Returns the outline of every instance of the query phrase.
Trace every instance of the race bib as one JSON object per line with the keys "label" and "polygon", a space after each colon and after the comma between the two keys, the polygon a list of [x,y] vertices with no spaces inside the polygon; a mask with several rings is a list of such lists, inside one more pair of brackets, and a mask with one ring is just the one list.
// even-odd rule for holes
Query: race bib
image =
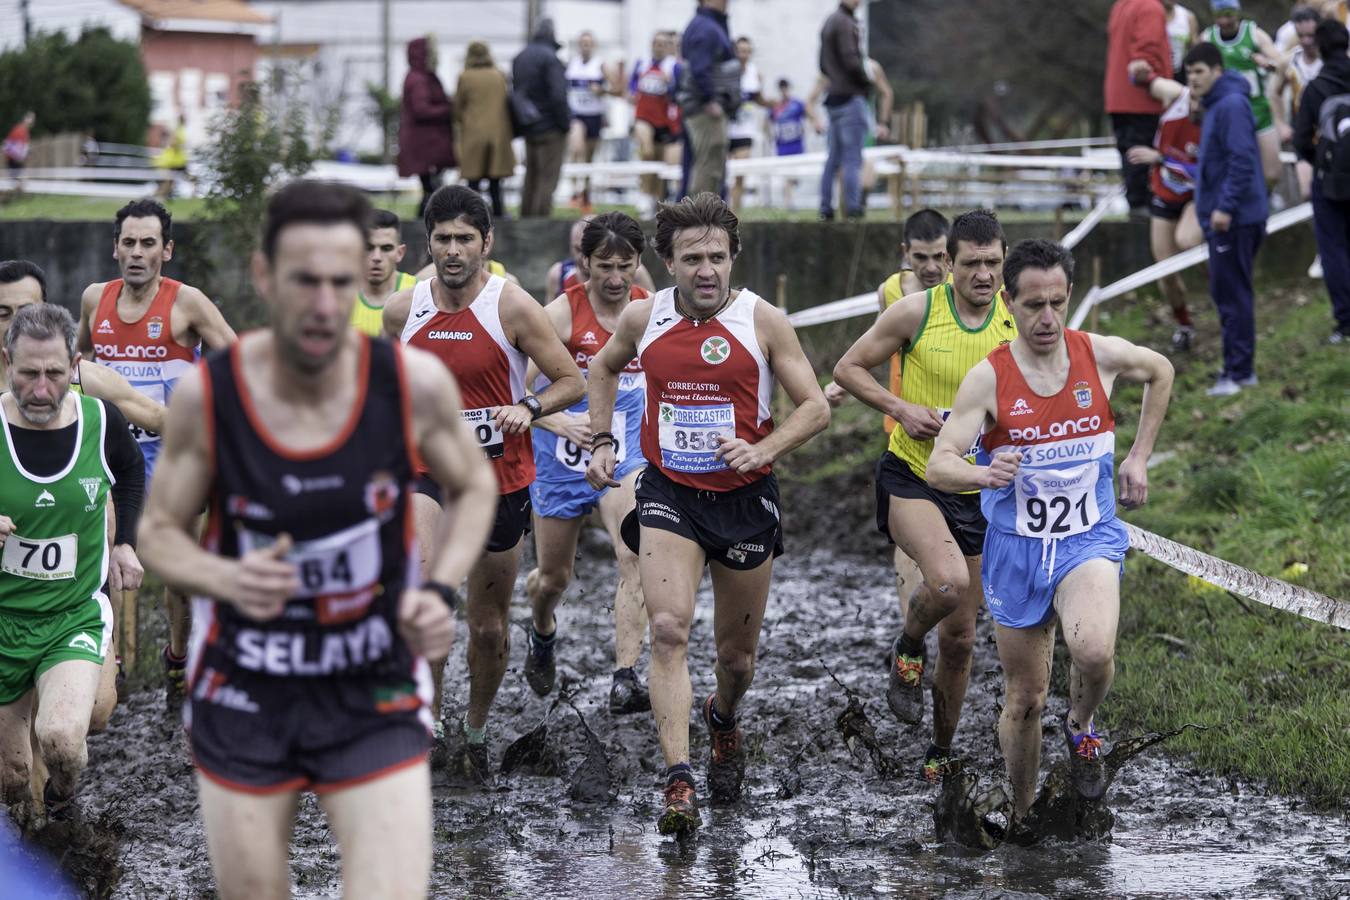
{"label": "race bib", "polygon": [[5,541],[0,559],[0,570],[11,575],[42,581],[66,580],[75,578],[77,560],[77,536],[72,534],[46,539],[27,538],[12,533]]}
{"label": "race bib", "polygon": [[658,437],[663,465],[672,470],[693,473],[707,473],[729,469],[727,463],[714,455],[722,442],[734,439],[736,435],[734,406],[730,404],[689,407],[660,402],[658,413]]}
{"label": "race bib", "polygon": [[669,83],[664,73],[657,71],[648,71],[639,79],[637,87],[638,92],[649,95],[662,96],[669,92]]}
{"label": "race bib", "polygon": [[1087,531],[1100,520],[1095,488],[1100,473],[1096,462],[1073,469],[1019,471],[1015,478],[1016,530],[1021,535],[1038,538],[1062,538]]}
{"label": "race bib", "polygon": [[[573,472],[584,474],[590,464],[591,454],[589,448],[582,448],[572,441],[559,436],[555,443],[555,455],[560,464]],[[616,410],[612,417],[611,430],[614,435],[614,451],[617,465],[623,463],[627,454],[626,412]]]}
{"label": "race bib", "polygon": [[504,437],[494,417],[495,407],[467,409],[461,411],[462,419],[471,430],[477,443],[489,459],[501,458],[504,453]]}
{"label": "race bib", "polygon": [[[378,582],[382,565],[378,520],[368,519],[354,526],[316,540],[297,542],[286,560],[296,565],[301,586],[294,598],[301,599],[352,593],[370,587]],[[239,534],[240,554],[269,547],[277,538],[241,528]]]}

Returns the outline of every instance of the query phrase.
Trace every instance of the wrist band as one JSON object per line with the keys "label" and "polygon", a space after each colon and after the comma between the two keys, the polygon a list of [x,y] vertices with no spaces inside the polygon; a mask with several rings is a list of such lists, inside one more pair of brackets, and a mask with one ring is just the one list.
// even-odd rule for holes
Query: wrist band
{"label": "wrist band", "polygon": [[607,440],[612,444],[616,442],[613,433],[608,431],[601,431],[593,434],[591,444],[593,450],[597,446],[597,442],[603,440]]}
{"label": "wrist band", "polygon": [[592,440],[591,451],[593,453],[602,447],[608,446],[612,448],[617,446],[617,442],[612,437],[600,437]]}

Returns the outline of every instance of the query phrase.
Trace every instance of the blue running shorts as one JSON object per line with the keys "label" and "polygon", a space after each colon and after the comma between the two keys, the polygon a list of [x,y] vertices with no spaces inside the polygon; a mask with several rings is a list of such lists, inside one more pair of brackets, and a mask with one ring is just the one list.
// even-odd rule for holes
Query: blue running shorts
{"label": "blue running shorts", "polygon": [[[538,478],[529,487],[534,512],[541,517],[568,519],[583,517],[594,510],[603,494],[610,489],[597,490],[591,487],[583,475],[575,479],[548,481]],[[637,453],[636,459],[627,459],[616,468],[615,480],[621,481],[633,471],[646,465],[646,459]]]}
{"label": "blue running shorts", "polygon": [[1108,521],[1100,522],[1087,532],[1049,541],[1015,534],[991,527],[986,531],[981,571],[986,602],[995,622],[1009,628],[1033,628],[1044,624],[1054,613],[1053,601],[1059,585],[1066,576],[1081,564],[1093,559],[1105,559],[1122,564],[1129,545],[1128,535],[1120,520],[1113,518]]}

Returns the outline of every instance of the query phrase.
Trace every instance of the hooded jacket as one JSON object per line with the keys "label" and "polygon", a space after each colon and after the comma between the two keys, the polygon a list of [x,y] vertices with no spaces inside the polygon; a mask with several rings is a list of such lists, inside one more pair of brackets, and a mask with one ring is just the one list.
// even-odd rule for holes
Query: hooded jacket
{"label": "hooded jacket", "polygon": [[1292,141],[1295,150],[1300,158],[1311,163],[1315,163],[1316,143],[1322,106],[1327,98],[1341,94],[1350,93],[1350,57],[1338,55],[1324,61],[1320,74],[1307,85],[1301,98]]}
{"label": "hooded jacket", "polygon": [[409,42],[407,49],[409,69],[404,81],[400,109],[399,146],[397,161],[399,176],[413,176],[427,174],[454,167],[456,163],[452,133],[453,107],[436,74],[429,66],[427,39],[418,38]]}
{"label": "hooded jacket", "polygon": [[534,137],[553,132],[566,133],[570,125],[571,113],[567,97],[567,83],[564,66],[556,54],[560,46],[556,40],[552,20],[544,19],[539,23],[531,40],[513,60],[512,71],[513,90],[527,97],[541,113],[542,119],[523,134],[527,137]]}
{"label": "hooded jacket", "polygon": [[735,58],[735,48],[730,39],[726,14],[708,7],[700,7],[682,35],[680,50],[692,95],[692,107],[699,108],[715,99],[727,103],[740,98],[724,98],[718,88],[716,71],[721,64]]}
{"label": "hooded jacket", "polygon": [[1202,101],[1204,116],[1196,190],[1196,212],[1201,225],[1208,231],[1211,213],[1217,209],[1232,215],[1234,226],[1264,222],[1268,214],[1267,195],[1256,136],[1256,122],[1248,99],[1249,83],[1236,72],[1224,71]]}

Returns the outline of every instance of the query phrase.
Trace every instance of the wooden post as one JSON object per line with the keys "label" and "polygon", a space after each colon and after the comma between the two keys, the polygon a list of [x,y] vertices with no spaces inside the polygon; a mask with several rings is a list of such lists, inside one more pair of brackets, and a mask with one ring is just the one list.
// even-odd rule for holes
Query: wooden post
{"label": "wooden post", "polygon": [[[1094,254],[1092,264],[1092,285],[1100,287],[1102,275],[1102,262],[1099,254]],[[1099,304],[1094,303],[1089,312],[1089,331],[1095,333],[1099,333]]]}
{"label": "wooden post", "polygon": [[1055,242],[1060,242],[1064,234],[1064,213],[1062,204],[1057,204],[1054,213],[1054,229],[1053,234]]}

